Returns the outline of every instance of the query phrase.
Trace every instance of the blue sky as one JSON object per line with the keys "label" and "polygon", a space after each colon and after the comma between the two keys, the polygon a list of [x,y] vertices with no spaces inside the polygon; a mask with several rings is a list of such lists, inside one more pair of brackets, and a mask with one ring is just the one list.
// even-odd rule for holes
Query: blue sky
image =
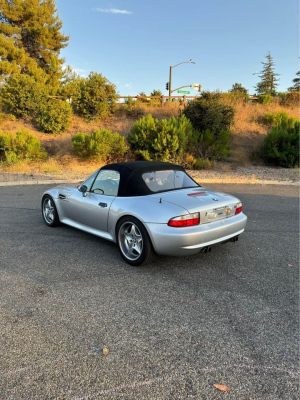
{"label": "blue sky", "polygon": [[[99,72],[106,76],[111,82],[116,84],[120,95],[135,95],[144,90],[148,94],[155,88],[167,94],[165,87],[169,74],[169,66],[191,59],[197,64],[183,64],[173,69],[173,88],[192,83],[200,83],[204,89],[228,91],[235,82],[241,83],[249,90],[250,94],[254,93],[253,87],[260,79],[252,73],[260,71],[266,54],[270,50],[276,65],[276,72],[281,73],[278,91],[284,91],[290,86],[299,68],[298,62],[299,28],[298,0],[96,0],[55,0],[63,26],[63,32],[70,35],[69,46],[61,52],[70,66],[84,76],[91,71]],[[191,94],[198,93],[191,88]]]}

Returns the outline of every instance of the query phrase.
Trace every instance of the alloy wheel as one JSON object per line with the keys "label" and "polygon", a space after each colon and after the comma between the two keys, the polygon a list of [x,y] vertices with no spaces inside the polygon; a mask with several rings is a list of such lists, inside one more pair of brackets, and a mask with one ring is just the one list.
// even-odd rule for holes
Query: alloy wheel
{"label": "alloy wheel", "polygon": [[131,261],[135,261],[141,256],[143,249],[143,238],[141,233],[137,226],[132,222],[125,222],[120,227],[118,236],[120,248],[124,256]]}
{"label": "alloy wheel", "polygon": [[51,224],[54,222],[55,216],[54,212],[55,212],[54,206],[50,198],[46,197],[43,203],[43,215],[45,220],[47,224]]}

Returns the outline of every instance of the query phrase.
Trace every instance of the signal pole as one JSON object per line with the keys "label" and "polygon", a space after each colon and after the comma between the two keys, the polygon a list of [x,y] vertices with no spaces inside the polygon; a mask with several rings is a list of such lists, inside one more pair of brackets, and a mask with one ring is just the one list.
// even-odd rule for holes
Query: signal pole
{"label": "signal pole", "polygon": [[190,61],[185,61],[177,64],[173,66],[170,66],[169,79],[169,96],[171,96],[172,90],[172,68],[174,68],[179,65],[185,63],[190,63],[194,64],[196,63],[191,60],[193,59],[188,60]]}
{"label": "signal pole", "polygon": [[[170,66],[169,79],[169,96],[171,96],[172,90],[172,68],[174,67]],[[168,100],[171,101],[171,99]]]}

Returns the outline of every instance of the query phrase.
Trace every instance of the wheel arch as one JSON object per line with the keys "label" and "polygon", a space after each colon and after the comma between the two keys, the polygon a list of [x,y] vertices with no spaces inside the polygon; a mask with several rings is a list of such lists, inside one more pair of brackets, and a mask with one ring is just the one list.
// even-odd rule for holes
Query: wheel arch
{"label": "wheel arch", "polygon": [[117,239],[117,229],[118,225],[120,222],[122,220],[126,218],[133,218],[137,220],[141,223],[142,223],[144,227],[147,231],[148,232],[147,228],[146,227],[144,222],[139,218],[132,214],[126,213],[125,215],[121,215],[116,221],[115,226],[115,236]]}
{"label": "wheel arch", "polygon": [[118,218],[115,225],[115,235],[116,243],[118,240],[118,235],[117,228],[121,220],[125,219],[126,218],[133,218],[139,221],[143,226],[147,233],[151,243],[153,249],[155,250],[153,243],[152,237],[149,231],[147,224],[144,223],[144,221],[132,214],[125,214],[127,215],[123,215]]}
{"label": "wheel arch", "polygon": [[41,207],[43,210],[43,202],[45,197],[50,197],[52,200],[55,206],[56,211],[58,216],[59,221],[60,221],[59,210],[59,208],[56,202],[57,199],[55,197],[54,198],[52,194],[47,191],[48,192],[43,193],[41,200]]}

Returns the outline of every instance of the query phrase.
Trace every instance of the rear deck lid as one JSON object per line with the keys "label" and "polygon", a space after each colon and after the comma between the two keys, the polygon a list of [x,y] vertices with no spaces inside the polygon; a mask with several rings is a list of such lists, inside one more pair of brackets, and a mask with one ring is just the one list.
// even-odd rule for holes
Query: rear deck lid
{"label": "rear deck lid", "polygon": [[200,212],[200,224],[207,223],[235,215],[236,206],[239,201],[237,198],[228,194],[217,192],[201,187],[193,188],[177,190],[157,194],[163,201],[172,203],[182,207],[187,210],[188,213]]}

